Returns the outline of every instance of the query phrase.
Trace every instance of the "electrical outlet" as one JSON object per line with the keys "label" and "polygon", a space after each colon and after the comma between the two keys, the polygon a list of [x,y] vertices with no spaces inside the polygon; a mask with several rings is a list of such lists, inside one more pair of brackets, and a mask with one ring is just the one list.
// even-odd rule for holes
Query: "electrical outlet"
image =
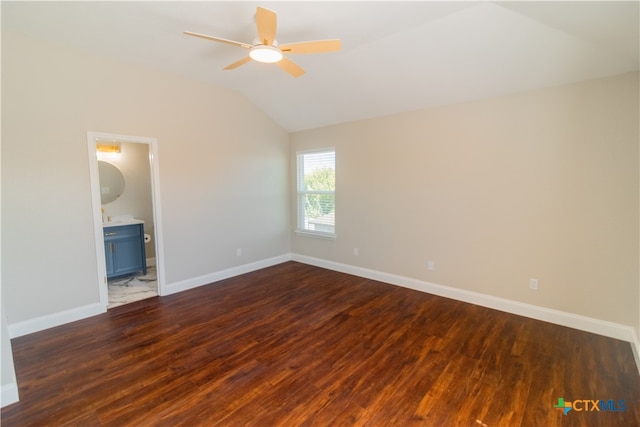
{"label": "electrical outlet", "polygon": [[538,279],[532,278],[531,278],[529,282],[529,286],[531,290],[538,290]]}
{"label": "electrical outlet", "polygon": [[236,252],[237,256],[242,256],[242,248],[237,248]]}
{"label": "electrical outlet", "polygon": [[358,256],[359,254],[359,250],[358,248],[354,248],[353,251],[354,256]]}
{"label": "electrical outlet", "polygon": [[434,262],[433,260],[429,260],[427,263],[427,269],[431,271],[433,271],[435,267]]}

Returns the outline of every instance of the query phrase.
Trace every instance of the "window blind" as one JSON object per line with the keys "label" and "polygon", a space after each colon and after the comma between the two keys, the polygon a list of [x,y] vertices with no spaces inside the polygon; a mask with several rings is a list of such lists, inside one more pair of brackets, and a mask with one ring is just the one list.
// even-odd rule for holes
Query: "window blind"
{"label": "window blind", "polygon": [[335,149],[325,149],[320,151],[306,152],[298,152],[297,157],[297,196],[298,200],[297,219],[297,231],[332,237],[335,236]]}

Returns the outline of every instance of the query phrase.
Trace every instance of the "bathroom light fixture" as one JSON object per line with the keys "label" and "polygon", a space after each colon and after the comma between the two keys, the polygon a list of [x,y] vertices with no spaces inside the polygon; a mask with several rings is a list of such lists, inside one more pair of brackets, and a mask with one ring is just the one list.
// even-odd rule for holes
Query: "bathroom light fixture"
{"label": "bathroom light fixture", "polygon": [[274,63],[278,62],[282,60],[283,56],[282,52],[277,47],[265,45],[257,45],[252,47],[249,53],[249,55],[253,60],[264,63]]}
{"label": "bathroom light fixture", "polygon": [[102,153],[119,153],[121,152],[121,148],[120,144],[108,144],[98,143],[96,146],[97,152]]}

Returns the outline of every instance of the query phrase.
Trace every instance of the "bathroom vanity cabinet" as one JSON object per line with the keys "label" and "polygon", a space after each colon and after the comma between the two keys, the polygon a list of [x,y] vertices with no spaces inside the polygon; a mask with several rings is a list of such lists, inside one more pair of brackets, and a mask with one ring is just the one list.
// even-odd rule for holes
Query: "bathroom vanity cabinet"
{"label": "bathroom vanity cabinet", "polygon": [[146,260],[144,236],[144,225],[141,221],[137,223],[122,225],[106,225],[103,227],[107,274],[108,279],[115,277],[140,271],[146,275]]}

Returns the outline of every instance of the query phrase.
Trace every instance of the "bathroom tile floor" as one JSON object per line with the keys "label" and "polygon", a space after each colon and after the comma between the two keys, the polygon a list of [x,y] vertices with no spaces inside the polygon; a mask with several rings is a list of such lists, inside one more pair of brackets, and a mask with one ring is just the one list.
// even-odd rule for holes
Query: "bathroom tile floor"
{"label": "bathroom tile floor", "polygon": [[152,266],[147,268],[147,275],[142,275],[141,273],[115,278],[108,281],[108,291],[109,301],[108,308],[111,308],[132,302],[152,297],[158,295],[157,288],[157,281],[156,268]]}

